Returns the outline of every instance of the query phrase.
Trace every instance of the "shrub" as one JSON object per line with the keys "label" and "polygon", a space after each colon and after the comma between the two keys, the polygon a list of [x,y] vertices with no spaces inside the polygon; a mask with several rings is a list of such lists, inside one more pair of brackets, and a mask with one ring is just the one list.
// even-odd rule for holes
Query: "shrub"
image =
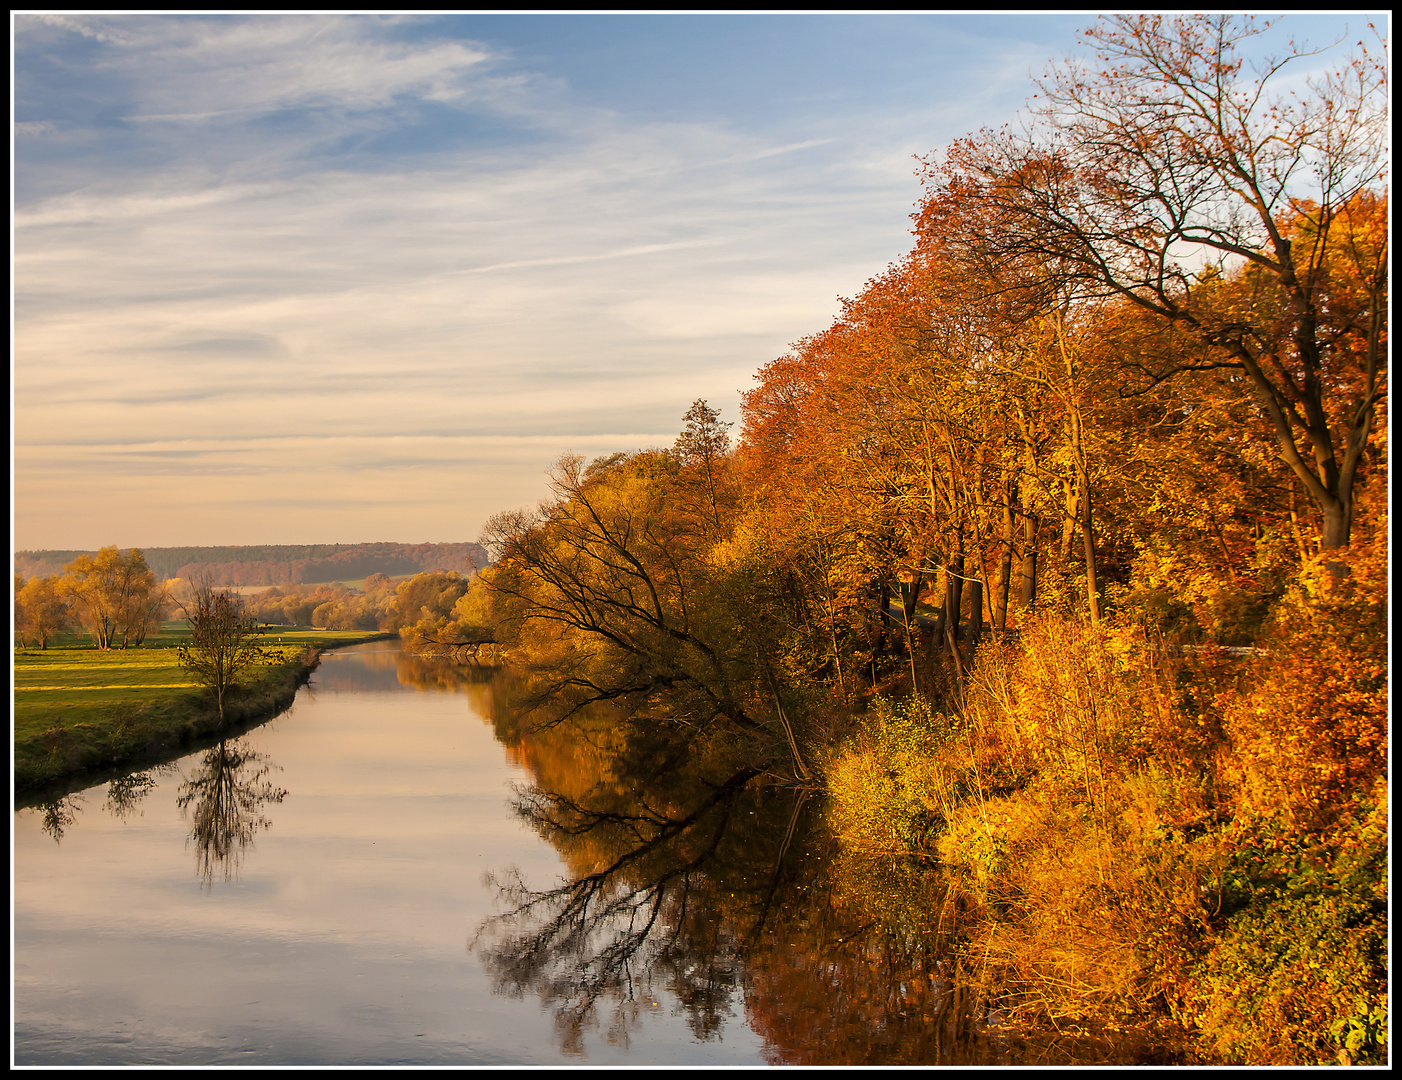
{"label": "shrub", "polygon": [[1283,813],[1290,826],[1303,833],[1328,826],[1337,807],[1346,806],[1358,792],[1369,792],[1387,768],[1387,584],[1385,551],[1363,547],[1352,553],[1348,576],[1339,583],[1321,561],[1309,567],[1274,608],[1266,640],[1268,654],[1252,666],[1252,680],[1246,692],[1225,702],[1224,721],[1233,749],[1231,772],[1243,811],[1259,814]]}
{"label": "shrub", "polygon": [[1386,1063],[1388,941],[1386,868],[1387,856],[1386,810],[1382,807],[1360,808],[1355,820],[1310,844],[1302,844],[1282,818],[1258,824],[1242,841],[1222,876],[1224,923],[1209,948],[1190,973],[1190,1012],[1211,1051],[1228,1062],[1249,1064]]}
{"label": "shrub", "polygon": [[961,796],[968,758],[962,725],[955,719],[935,712],[929,700],[916,694],[895,703],[880,697],[855,737],[848,741],[828,768],[832,826],[847,847],[861,852],[928,851]]}

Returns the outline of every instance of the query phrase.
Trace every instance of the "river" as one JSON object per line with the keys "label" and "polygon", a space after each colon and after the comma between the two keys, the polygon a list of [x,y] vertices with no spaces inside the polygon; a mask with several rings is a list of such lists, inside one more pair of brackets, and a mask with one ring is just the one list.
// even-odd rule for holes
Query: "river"
{"label": "river", "polygon": [[1094,1040],[1040,1039],[1006,1029],[959,968],[936,875],[846,860],[824,833],[817,799],[713,762],[685,766],[645,746],[625,768],[595,734],[521,735],[503,715],[510,677],[407,656],[383,641],[329,653],[289,711],[250,732],[156,768],[14,814],[14,1059],[17,1064],[561,1064],[702,1065],[1154,1060],[1156,1049],[1111,1052]]}

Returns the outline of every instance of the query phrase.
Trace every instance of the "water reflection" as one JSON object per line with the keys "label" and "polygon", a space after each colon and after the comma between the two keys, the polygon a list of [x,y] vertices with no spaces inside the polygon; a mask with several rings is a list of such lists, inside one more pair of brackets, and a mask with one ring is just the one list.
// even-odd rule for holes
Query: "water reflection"
{"label": "water reflection", "polygon": [[498,669],[407,652],[395,641],[383,641],[325,654],[309,685],[312,696],[320,692],[409,692],[421,690],[467,692],[490,685]]}
{"label": "water reflection", "polygon": [[[133,773],[113,780],[109,783],[103,809],[121,821],[139,809],[140,805],[157,784],[159,774],[172,770],[174,765],[164,765],[142,772]],[[42,830],[58,844],[66,832],[77,823],[85,801],[82,793],[72,793],[36,803]]]}
{"label": "water reflection", "polygon": [[226,882],[236,877],[257,832],[271,827],[271,821],[262,810],[268,804],[280,804],[288,793],[266,778],[275,767],[265,754],[256,753],[238,739],[223,740],[200,757],[197,771],[180,785],[176,803],[181,812],[192,824],[187,844],[193,842],[196,852],[196,875],[210,887],[218,868]]}
{"label": "water reflection", "polygon": [[984,990],[977,958],[967,955],[959,930],[965,895],[933,866],[896,858],[854,858],[844,853],[826,827],[821,799],[802,791],[774,786],[755,768],[722,769],[729,757],[718,748],[690,744],[687,754],[670,753],[664,738],[652,743],[612,715],[578,726],[533,732],[497,715],[498,737],[510,737],[537,782],[517,794],[516,811],[559,851],[572,875],[563,884],[540,890],[510,871],[494,876],[501,914],[483,923],[469,944],[503,995],[535,995],[553,1012],[562,1051],[579,1054],[587,1031],[603,1026],[610,1042],[624,1046],[664,991],[672,996],[698,1042],[719,1039],[738,1014],[764,1041],[764,1057],[773,1064],[806,1065],[1089,1063],[1171,1062],[1171,1053],[1159,1046],[1009,1030]]}
{"label": "water reflection", "polygon": [[110,781],[104,806],[107,811],[120,820],[124,820],[140,810],[142,803],[158,784],[160,776],[175,769],[174,765],[162,765],[146,771],[133,773]]}
{"label": "water reflection", "polygon": [[657,734],[628,729],[615,715],[549,731],[514,730],[509,718],[497,717],[498,736],[510,733],[537,782],[518,793],[515,810],[560,851],[573,876],[555,888],[535,889],[511,872],[494,877],[502,913],[482,926],[470,944],[502,994],[537,996],[552,1009],[563,1051],[578,1053],[587,1030],[604,1024],[611,1042],[624,1044],[663,990],[672,996],[698,1042],[717,1039],[738,1013],[766,1042],[766,1057],[775,1064],[989,1063],[1008,1059],[974,984],[960,965],[957,948],[957,898],[937,874],[860,864],[842,859],[824,827],[820,801],[809,792],[767,785],[759,768],[731,766],[725,747],[689,744],[684,754]]}
{"label": "water reflection", "polygon": [[663,983],[681,1002],[694,1035],[706,1039],[718,1031],[736,983],[736,937],[712,917],[714,880],[707,870],[728,830],[736,802],[754,772],[746,770],[729,777],[688,814],[676,815],[642,805],[635,814],[586,806],[563,794],[531,790],[520,795],[518,813],[598,867],[554,889],[533,891],[513,872],[497,883],[509,911],[484,925],[473,944],[499,990],[518,997],[530,989],[553,1008],[564,1051],[577,1054],[601,1004],[611,1003],[609,1041],[625,1045],[641,1004],[653,1003],[653,980]]}
{"label": "water reflection", "polygon": [[460,663],[444,658],[402,652],[397,654],[395,669],[397,679],[401,684],[421,690],[439,690],[460,691],[491,686],[498,669],[474,663]]}
{"label": "water reflection", "polygon": [[[279,768],[264,754],[254,752],[240,739],[223,740],[197,757],[194,774],[183,779],[175,802],[182,816],[191,822],[186,847],[193,843],[196,853],[196,873],[205,885],[211,885],[218,869],[226,882],[236,877],[256,834],[272,825],[263,808],[269,804],[280,804],[289,792],[268,780],[269,774]],[[178,769],[173,763],[113,779],[108,785],[103,809],[121,821],[138,812],[146,798],[157,786],[161,775]],[[58,844],[76,823],[84,807],[84,795],[77,793],[39,803],[41,828]]]}
{"label": "water reflection", "polygon": [[72,794],[40,803],[37,808],[41,816],[41,829],[57,843],[61,841],[65,831],[76,823],[78,815],[82,811],[83,798],[81,794]]}

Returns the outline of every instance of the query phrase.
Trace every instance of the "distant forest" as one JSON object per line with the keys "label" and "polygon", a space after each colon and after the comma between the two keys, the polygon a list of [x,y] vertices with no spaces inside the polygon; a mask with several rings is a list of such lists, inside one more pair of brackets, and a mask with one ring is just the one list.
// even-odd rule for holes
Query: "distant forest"
{"label": "distant forest", "polygon": [[[206,577],[218,584],[247,585],[305,584],[359,579],[377,573],[393,576],[417,574],[426,571],[452,571],[468,576],[489,562],[486,550],[476,543],[405,544],[382,542],[361,544],[279,545],[151,548],[143,549],[149,567],[160,579]],[[68,563],[90,551],[68,550],[16,551],[13,570],[26,578],[61,574]]]}

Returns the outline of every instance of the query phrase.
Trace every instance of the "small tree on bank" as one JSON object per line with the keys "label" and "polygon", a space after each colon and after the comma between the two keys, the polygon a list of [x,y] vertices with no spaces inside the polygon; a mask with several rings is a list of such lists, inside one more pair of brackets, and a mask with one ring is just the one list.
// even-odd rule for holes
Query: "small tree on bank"
{"label": "small tree on bank", "polygon": [[195,586],[191,600],[183,610],[191,629],[191,642],[178,648],[179,662],[212,694],[218,707],[221,726],[224,720],[224,700],[247,668],[265,661],[265,651],[259,644],[260,627],[247,611],[241,595],[229,589],[217,589],[206,583]]}

